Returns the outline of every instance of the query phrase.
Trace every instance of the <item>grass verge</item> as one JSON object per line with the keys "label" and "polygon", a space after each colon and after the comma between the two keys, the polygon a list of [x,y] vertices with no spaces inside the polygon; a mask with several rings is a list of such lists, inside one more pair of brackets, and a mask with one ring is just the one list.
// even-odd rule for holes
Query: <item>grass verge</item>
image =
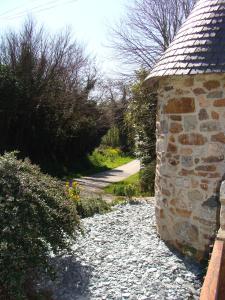
{"label": "grass verge", "polygon": [[140,182],[140,172],[139,172],[135,174],[122,181],[115,183],[111,184],[108,186],[104,188],[105,193],[112,194],[118,196],[128,196],[127,194],[132,187],[132,196],[140,197],[141,196],[149,196],[149,194],[141,191]]}

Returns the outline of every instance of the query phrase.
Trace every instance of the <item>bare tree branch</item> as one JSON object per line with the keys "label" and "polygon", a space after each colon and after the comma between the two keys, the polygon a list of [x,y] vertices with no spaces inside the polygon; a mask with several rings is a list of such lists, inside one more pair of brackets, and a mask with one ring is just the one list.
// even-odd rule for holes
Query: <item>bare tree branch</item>
{"label": "bare tree branch", "polygon": [[149,69],[151,69],[156,60],[163,51],[165,51],[173,39],[180,27],[183,21],[186,19],[196,0],[135,0],[134,4],[127,7],[127,15],[119,24],[110,30],[112,38],[109,45],[115,50],[117,57],[124,63],[128,65],[133,65],[139,68],[142,67]]}

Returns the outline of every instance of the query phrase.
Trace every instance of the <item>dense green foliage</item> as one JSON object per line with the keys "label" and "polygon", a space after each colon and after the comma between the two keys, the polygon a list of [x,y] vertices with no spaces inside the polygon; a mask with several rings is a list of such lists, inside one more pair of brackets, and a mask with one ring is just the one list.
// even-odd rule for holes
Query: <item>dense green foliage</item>
{"label": "dense green foliage", "polygon": [[142,192],[147,193],[151,196],[154,196],[155,180],[155,167],[156,169],[155,163],[157,162],[153,161],[152,162],[144,166],[144,167],[140,172],[140,188]]}
{"label": "dense green foliage", "polygon": [[136,73],[137,79],[136,83],[132,86],[131,91],[131,99],[127,116],[127,121],[133,129],[132,135],[136,142],[137,155],[140,157],[142,164],[146,165],[155,159],[156,153],[156,147],[155,149],[156,141],[155,131],[156,129],[156,119],[157,99],[156,94],[153,88],[145,84],[144,81],[147,75],[146,71],[142,70],[142,71]]}
{"label": "dense green foliage", "polygon": [[37,272],[50,272],[48,262],[48,258],[51,253],[56,254],[70,251],[70,244],[74,239],[79,228],[79,220],[74,202],[67,197],[63,185],[58,181],[47,175],[42,174],[37,166],[33,165],[27,160],[17,160],[14,152],[0,156],[0,244],[0,293],[0,299],[8,299],[12,296],[20,300],[25,297],[27,282],[30,282]]}
{"label": "dense green foliage", "polygon": [[27,21],[19,33],[11,32],[2,36],[0,43],[0,133],[1,137],[0,146],[0,153],[4,153],[4,151],[19,150],[22,157],[28,157],[33,161],[39,164],[47,170],[52,169],[54,165],[70,165],[71,161],[77,160],[93,150],[99,143],[102,136],[108,128],[103,121],[104,117],[98,104],[92,99],[91,94],[96,82],[96,70],[93,62],[85,53],[83,48],[76,42],[71,41],[70,34],[66,32],[53,36],[48,35],[43,29],[39,29],[32,21]]}

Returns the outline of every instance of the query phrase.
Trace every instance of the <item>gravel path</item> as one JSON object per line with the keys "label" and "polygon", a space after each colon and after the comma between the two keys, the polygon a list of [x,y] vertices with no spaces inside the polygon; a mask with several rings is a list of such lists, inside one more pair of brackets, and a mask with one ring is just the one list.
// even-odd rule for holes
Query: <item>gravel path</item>
{"label": "gravel path", "polygon": [[180,256],[175,252],[169,249],[157,236],[154,219],[154,203],[140,203],[142,204],[119,206],[113,212],[103,215],[97,215],[83,220],[85,231],[85,236],[79,238],[74,248],[76,253],[75,257],[71,257],[56,259],[54,263],[58,266],[59,274],[59,278],[57,282],[45,282],[45,287],[53,289],[54,293],[54,299],[61,300],[89,300],[119,299],[142,300],[146,299],[162,300],[166,299],[175,300],[198,299],[201,283],[202,274],[203,270],[201,266],[191,261]]}

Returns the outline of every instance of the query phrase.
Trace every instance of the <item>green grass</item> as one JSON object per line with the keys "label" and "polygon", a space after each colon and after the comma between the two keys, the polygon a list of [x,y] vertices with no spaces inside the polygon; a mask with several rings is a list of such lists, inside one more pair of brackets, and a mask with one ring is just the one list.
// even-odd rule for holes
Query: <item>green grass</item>
{"label": "green grass", "polygon": [[139,172],[135,174],[122,181],[115,183],[112,184],[104,188],[104,191],[109,194],[112,194],[118,196],[126,196],[126,187],[131,186],[134,190],[134,196],[138,197],[141,196],[147,196],[147,194],[142,192],[141,191],[139,181],[140,172]]}
{"label": "green grass", "polygon": [[76,164],[76,166],[74,172],[70,174],[66,177],[80,178],[78,177],[86,176],[112,169],[127,163],[133,160],[134,158],[133,156],[124,154],[120,150],[116,148],[112,148],[108,147],[109,148],[98,148],[90,155],[84,160],[83,160]]}

